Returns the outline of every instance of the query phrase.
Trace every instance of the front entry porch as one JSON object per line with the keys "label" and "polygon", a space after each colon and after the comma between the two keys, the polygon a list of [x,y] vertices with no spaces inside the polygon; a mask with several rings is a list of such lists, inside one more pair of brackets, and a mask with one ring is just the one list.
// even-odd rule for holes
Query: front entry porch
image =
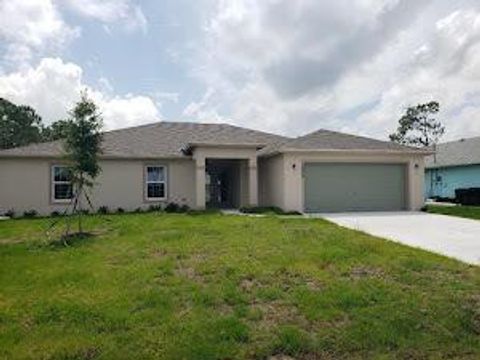
{"label": "front entry porch", "polygon": [[249,147],[247,148],[232,148],[196,147],[193,158],[194,157],[196,164],[195,187],[196,185],[196,209],[212,208],[233,209],[248,206],[258,206],[258,189],[256,147]]}

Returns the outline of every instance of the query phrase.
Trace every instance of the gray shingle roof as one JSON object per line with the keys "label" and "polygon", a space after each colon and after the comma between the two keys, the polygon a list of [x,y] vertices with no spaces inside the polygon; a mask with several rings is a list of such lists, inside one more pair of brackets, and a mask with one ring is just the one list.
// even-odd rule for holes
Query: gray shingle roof
{"label": "gray shingle roof", "polygon": [[294,139],[287,140],[281,143],[270,145],[260,151],[263,154],[269,154],[292,150],[360,150],[383,151],[416,152],[424,152],[424,150],[416,148],[401,145],[391,142],[353,135],[327,130],[322,129]]}
{"label": "gray shingle roof", "polygon": [[[295,139],[225,124],[210,124],[179,122],[159,122],[151,124],[105,132],[102,146],[103,150],[102,156],[107,158],[172,158],[185,156],[184,150],[195,144],[212,145],[246,145],[257,146],[264,149],[259,151],[259,155],[267,155],[290,150],[367,150],[408,152],[421,150],[384,141],[325,130],[316,131]],[[0,151],[0,157],[61,157],[63,153],[61,140],[56,142],[41,143]]]}
{"label": "gray shingle roof", "polygon": [[[212,124],[180,122],[159,122],[150,124],[105,132],[102,146],[103,152],[102,156],[112,158],[153,158],[184,157],[182,150],[194,143],[217,145],[254,145],[264,146],[285,140],[285,137],[226,124]],[[55,142],[41,143],[0,151],[0,156],[39,157],[60,157],[63,153],[62,141],[53,141]]]}
{"label": "gray shingle roof", "polygon": [[471,138],[459,140],[436,145],[436,155],[427,157],[426,160],[426,167],[429,168],[455,166],[480,164],[480,136]]}

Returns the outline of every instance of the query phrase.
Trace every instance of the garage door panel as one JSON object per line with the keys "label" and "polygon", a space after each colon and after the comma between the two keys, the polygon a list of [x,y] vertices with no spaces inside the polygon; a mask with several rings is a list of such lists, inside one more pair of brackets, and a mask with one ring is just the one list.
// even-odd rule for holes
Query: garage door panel
{"label": "garage door panel", "polygon": [[377,211],[400,210],[405,209],[405,165],[399,164],[385,164],[307,163],[304,167],[304,177],[305,185],[304,197],[305,211],[313,212],[317,211],[330,212],[353,211]]}

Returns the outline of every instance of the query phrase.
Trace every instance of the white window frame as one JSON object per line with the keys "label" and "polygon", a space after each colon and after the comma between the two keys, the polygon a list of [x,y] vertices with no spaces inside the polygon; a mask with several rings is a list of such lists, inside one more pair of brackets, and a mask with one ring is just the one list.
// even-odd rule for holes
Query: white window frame
{"label": "white window frame", "polygon": [[56,199],[55,196],[55,185],[66,184],[70,184],[71,186],[72,182],[70,181],[56,181],[55,178],[55,169],[58,168],[67,168],[68,166],[60,164],[53,164],[51,167],[51,199],[52,203],[69,203],[72,201],[73,197],[73,186],[72,189],[72,198],[68,199]]}
{"label": "white window frame", "polygon": [[[144,195],[146,201],[164,201],[167,199],[168,187],[168,173],[167,166],[160,164],[148,164],[144,166]],[[162,197],[149,197],[148,194],[148,184],[163,184],[164,186],[164,196]],[[163,168],[164,176],[164,180],[162,181],[149,181],[148,178],[148,169],[150,168]]]}

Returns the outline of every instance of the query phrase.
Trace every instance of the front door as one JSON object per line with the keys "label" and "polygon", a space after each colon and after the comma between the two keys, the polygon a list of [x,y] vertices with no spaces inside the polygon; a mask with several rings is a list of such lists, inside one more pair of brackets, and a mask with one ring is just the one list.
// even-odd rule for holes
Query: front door
{"label": "front door", "polygon": [[213,168],[206,171],[206,197],[207,207],[212,208],[229,208],[233,207],[231,200],[231,196],[230,192],[231,186],[228,172],[224,169],[218,168]]}

